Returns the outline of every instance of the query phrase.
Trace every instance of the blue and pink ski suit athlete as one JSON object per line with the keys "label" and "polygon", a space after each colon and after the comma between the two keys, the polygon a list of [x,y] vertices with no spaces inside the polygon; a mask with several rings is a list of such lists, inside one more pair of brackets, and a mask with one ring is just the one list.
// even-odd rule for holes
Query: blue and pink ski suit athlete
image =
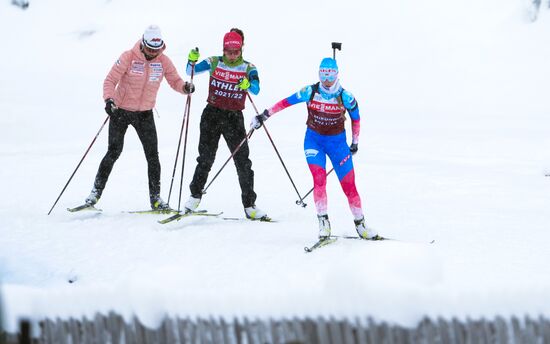
{"label": "blue and pink ski suit athlete", "polygon": [[[346,134],[344,125],[346,109],[351,119],[352,135],[352,144],[358,144],[360,129],[360,116],[357,102],[352,94],[341,87],[337,78],[337,69],[334,77],[336,81],[330,88],[326,88],[322,83],[306,86],[294,94],[278,102],[267,110],[270,116],[288,107],[299,103],[306,102],[308,111],[307,128],[304,141],[304,151],[314,182],[314,199],[318,215],[327,215],[326,172],[326,155],[330,159],[348,201],[352,214],[356,220],[363,218],[361,200],[356,188],[354,170],[351,152],[346,140]],[[334,60],[326,58],[333,61],[333,67],[337,68]],[[323,63],[319,74],[323,72]]]}

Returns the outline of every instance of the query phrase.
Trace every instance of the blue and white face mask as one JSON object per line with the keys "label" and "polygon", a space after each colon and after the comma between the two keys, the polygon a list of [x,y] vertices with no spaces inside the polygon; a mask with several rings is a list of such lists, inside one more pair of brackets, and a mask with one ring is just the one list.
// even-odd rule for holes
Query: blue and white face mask
{"label": "blue and white face mask", "polygon": [[335,97],[340,91],[341,87],[337,78],[336,81],[332,86],[328,87],[325,86],[321,83],[319,86],[319,92],[324,99],[330,99]]}
{"label": "blue and white face mask", "polygon": [[320,66],[319,67],[319,78],[321,82],[324,82],[328,80],[330,82],[334,82],[338,77],[338,66],[335,59],[329,58],[324,58],[321,62]]}

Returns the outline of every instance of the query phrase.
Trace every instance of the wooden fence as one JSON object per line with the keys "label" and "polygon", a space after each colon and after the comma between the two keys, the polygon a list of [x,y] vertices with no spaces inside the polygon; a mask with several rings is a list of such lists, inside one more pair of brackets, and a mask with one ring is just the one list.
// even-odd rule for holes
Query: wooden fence
{"label": "wooden fence", "polygon": [[[264,343],[318,343],[322,344],[339,343],[347,344],[364,343],[382,344],[405,343],[469,343],[543,344],[550,343],[550,321],[542,316],[537,318],[502,318],[461,321],[457,319],[446,320],[441,318],[436,319],[424,318],[415,328],[407,328],[382,322],[378,323],[371,319],[342,320],[318,318],[267,320],[255,320],[241,319],[225,320],[220,318],[196,319],[166,318],[158,329],[147,328],[136,318],[128,322],[114,312],[106,316],[98,314],[93,319],[45,320],[39,323],[39,337],[30,339],[32,343],[54,343],[67,344],[88,343],[92,344],[109,343],[115,344],[124,343],[144,344],[149,343],[213,343],[247,344]],[[21,334],[8,334],[7,343],[17,343],[22,338],[29,338]]]}

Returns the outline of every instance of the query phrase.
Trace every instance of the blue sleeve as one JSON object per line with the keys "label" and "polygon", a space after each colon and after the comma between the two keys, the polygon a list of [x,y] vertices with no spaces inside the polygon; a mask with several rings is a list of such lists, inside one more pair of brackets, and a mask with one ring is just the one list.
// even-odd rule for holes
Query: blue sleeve
{"label": "blue sleeve", "polygon": [[248,74],[248,78],[250,82],[249,92],[250,92],[255,95],[259,94],[260,88],[259,79],[257,69],[256,70],[255,68],[250,70]]}
{"label": "blue sleeve", "polygon": [[286,99],[290,106],[301,102],[309,101],[310,98],[312,93],[312,88],[309,84],[309,86],[304,87],[297,92],[287,98]]}
{"label": "blue sleeve", "polygon": [[359,120],[360,118],[359,110],[357,102],[355,98],[352,93],[346,90],[343,90],[342,95],[342,101],[344,106],[348,111],[352,120]]}
{"label": "blue sleeve", "polygon": [[[199,74],[210,70],[210,64],[209,59],[206,59],[197,64],[195,64],[194,72],[195,74]],[[188,61],[186,72],[187,75],[191,75],[192,67],[191,63]]]}

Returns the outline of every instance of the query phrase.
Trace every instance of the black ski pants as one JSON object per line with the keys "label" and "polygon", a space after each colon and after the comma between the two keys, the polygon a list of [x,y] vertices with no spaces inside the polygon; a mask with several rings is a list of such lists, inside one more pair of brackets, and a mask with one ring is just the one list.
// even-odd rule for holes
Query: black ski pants
{"label": "black ski pants", "polygon": [[101,162],[95,179],[94,186],[101,195],[116,161],[119,157],[123,149],[125,134],[129,125],[134,127],[142,144],[148,166],[149,192],[151,197],[160,195],[160,176],[161,168],[158,153],[158,142],[156,129],[152,110],[135,112],[122,109],[119,108],[110,118],[108,144],[108,150]]}
{"label": "black ski pants", "polygon": [[[215,159],[219,141],[221,136],[223,136],[230,151],[233,152],[246,136],[246,133],[242,111],[233,111],[220,109],[208,104],[202,113],[200,127],[200,136],[198,149],[199,153],[198,162],[190,187],[191,195],[196,198],[201,198],[203,189],[205,185],[210,171]],[[251,167],[252,163],[249,157],[249,151],[248,142],[245,142],[233,158],[236,168],[241,189],[241,196],[243,207],[249,207],[255,205],[256,195],[254,191],[254,173]]]}

